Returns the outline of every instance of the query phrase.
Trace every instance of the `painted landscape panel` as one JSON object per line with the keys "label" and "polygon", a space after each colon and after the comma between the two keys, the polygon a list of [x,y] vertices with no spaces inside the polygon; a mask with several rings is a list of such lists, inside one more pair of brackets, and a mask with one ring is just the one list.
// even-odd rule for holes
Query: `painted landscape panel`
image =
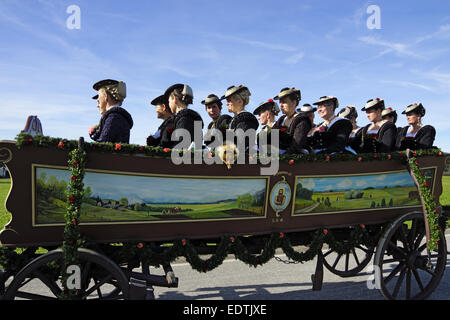
{"label": "painted landscape panel", "polygon": [[[420,205],[419,194],[412,178],[407,171],[387,173],[347,176],[313,177],[296,177],[296,184],[295,201],[293,213],[295,215],[345,211],[358,211],[370,209],[378,209],[411,206],[416,206]],[[426,169],[424,172],[431,186],[433,185],[434,169]]]}
{"label": "painted landscape panel", "polygon": [[[81,222],[97,223],[118,222],[152,222],[189,220],[255,218],[265,217],[267,178],[210,178],[166,177],[96,172],[87,171],[84,178],[84,196],[80,216]],[[66,210],[67,189],[70,178],[69,170],[39,167],[35,168],[34,225],[60,224],[64,222],[64,214]]]}

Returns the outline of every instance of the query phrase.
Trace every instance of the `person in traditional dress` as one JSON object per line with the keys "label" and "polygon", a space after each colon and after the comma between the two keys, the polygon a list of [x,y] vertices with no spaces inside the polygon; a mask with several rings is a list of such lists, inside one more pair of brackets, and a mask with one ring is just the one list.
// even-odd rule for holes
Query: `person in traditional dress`
{"label": "person in traditional dress", "polygon": [[362,128],[358,126],[357,121],[358,114],[355,106],[351,105],[348,106],[344,108],[342,108],[338,114],[338,117],[345,118],[349,120],[352,124],[353,129],[352,130],[349,136],[348,143],[346,150],[350,152],[355,154],[356,153],[355,149],[357,149],[357,146],[355,146],[355,138],[358,131],[362,129]]}
{"label": "person in traditional dress", "polygon": [[408,149],[415,150],[433,148],[433,144],[435,139],[436,131],[434,127],[430,125],[425,125],[422,123],[422,119],[425,115],[425,109],[421,103],[415,103],[408,106],[402,113],[406,115],[408,126],[399,129],[396,144],[396,148],[399,150],[404,150]]}
{"label": "person in traditional dress", "polygon": [[[213,133],[214,128],[218,130],[223,134],[225,132],[223,124],[227,124],[231,121],[232,117],[228,115],[221,115],[222,109],[223,104],[219,97],[214,94],[210,94],[206,99],[201,102],[205,107],[206,111],[212,120],[209,124],[206,132],[204,136],[204,142],[206,146],[210,146],[215,140]],[[222,141],[225,137],[223,135]]]}
{"label": "person in traditional dress", "polygon": [[[165,97],[168,101],[173,116],[174,132],[178,129],[184,129],[188,131],[190,136],[189,137],[183,136],[179,141],[171,141],[171,146],[172,148],[180,144],[182,149],[190,149],[201,148],[202,144],[202,137],[203,135],[201,131],[204,125],[201,116],[195,111],[188,108],[188,105],[192,104],[194,99],[192,88],[186,84],[174,84],[167,89],[164,94]],[[199,125],[198,127],[200,132],[195,133],[195,125],[196,121]],[[200,137],[199,141],[195,141],[196,135]],[[172,132],[172,140],[174,139]],[[183,141],[186,137],[187,141]]]}
{"label": "person in traditional dress", "polygon": [[99,124],[90,128],[88,133],[93,141],[100,142],[123,143],[129,143],[130,135],[130,131],[133,126],[132,116],[121,106],[126,96],[126,86],[125,82],[111,79],[106,79],[98,82],[93,85],[94,90],[98,91],[98,94],[91,99],[97,100],[97,107],[100,111],[101,117]]}
{"label": "person in traditional dress", "polygon": [[395,124],[389,121],[382,119],[382,113],[385,108],[385,104],[383,99],[377,98],[368,101],[361,111],[365,111],[368,119],[371,123],[369,124],[359,131],[355,138],[355,145],[357,145],[356,151],[359,153],[385,153],[394,151],[397,132]]}
{"label": "person in traditional dress", "polygon": [[279,113],[280,109],[277,103],[272,98],[267,101],[263,102],[254,110],[253,114],[257,116],[260,123],[262,127],[261,131],[257,135],[257,144],[258,148],[261,148],[264,142],[268,151],[270,151],[271,139],[271,135],[272,129],[277,129],[275,118]]}
{"label": "person in traditional dress", "polygon": [[[221,127],[228,128],[225,130],[224,141],[227,141],[226,136],[226,131],[229,130],[236,134],[240,134],[237,130],[241,129],[244,133],[249,130],[254,130],[255,135],[259,125],[257,118],[250,112],[245,109],[245,106],[249,104],[251,94],[249,90],[246,86],[241,85],[239,86],[232,86],[228,87],[225,93],[221,98],[221,100],[226,100],[228,111],[234,115],[230,120],[224,120],[224,116],[219,117],[218,121]],[[245,135],[244,148],[246,150],[253,149],[255,142],[255,136],[252,139]],[[236,135],[233,141],[228,141],[238,146],[238,138]]]}
{"label": "person in traditional dress", "polygon": [[155,111],[157,115],[157,118],[163,121],[159,127],[155,134],[151,135],[147,138],[147,146],[153,146],[170,147],[172,144],[171,138],[171,134],[174,129],[174,118],[165,95],[161,95],[151,101],[151,105],[155,105]]}
{"label": "person in traditional dress", "polygon": [[338,99],[334,96],[323,96],[312,105],[317,105],[317,113],[324,121],[315,128],[313,133],[308,140],[310,147],[314,153],[328,153],[326,154],[340,153],[344,152],[348,142],[348,138],[352,130],[352,124],[348,119],[342,118],[335,115],[335,111],[339,105]]}
{"label": "person in traditional dress", "polygon": [[281,154],[307,154],[309,153],[307,141],[308,132],[311,130],[313,123],[308,113],[297,113],[296,109],[301,99],[301,91],[295,88],[296,87],[290,88],[286,87],[286,88],[281,89],[278,95],[274,97],[274,100],[279,100],[281,110],[283,114],[277,121],[276,125],[279,130],[279,146]]}
{"label": "person in traditional dress", "polygon": [[396,111],[389,107],[390,108],[385,108],[382,112],[382,119],[385,120],[389,121],[395,124],[396,124],[398,116],[397,115]]}

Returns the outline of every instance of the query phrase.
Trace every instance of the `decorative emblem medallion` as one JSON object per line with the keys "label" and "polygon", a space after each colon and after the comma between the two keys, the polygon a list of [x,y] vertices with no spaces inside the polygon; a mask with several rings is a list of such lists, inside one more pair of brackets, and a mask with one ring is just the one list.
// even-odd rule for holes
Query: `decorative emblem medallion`
{"label": "decorative emblem medallion", "polygon": [[276,213],[277,216],[279,216],[279,213],[285,210],[288,206],[290,202],[292,194],[291,188],[286,181],[284,176],[282,180],[275,184],[271,191],[270,196],[270,204],[273,209]]}

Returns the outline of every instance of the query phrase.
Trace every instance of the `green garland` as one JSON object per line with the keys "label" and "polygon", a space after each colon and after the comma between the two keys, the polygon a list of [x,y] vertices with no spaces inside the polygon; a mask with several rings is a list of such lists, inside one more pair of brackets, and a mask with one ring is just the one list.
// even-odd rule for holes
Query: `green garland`
{"label": "green garland", "polygon": [[418,182],[420,190],[420,193],[423,198],[426,212],[426,217],[429,225],[430,231],[430,238],[428,244],[428,248],[430,252],[434,251],[437,247],[439,243],[441,230],[439,218],[439,214],[436,207],[436,203],[433,196],[431,192],[431,188],[419,166],[420,165],[416,158],[413,157],[409,159],[409,164],[412,171]]}
{"label": "green garland", "polygon": [[64,267],[62,271],[62,281],[64,290],[61,298],[65,299],[69,299],[77,294],[77,290],[74,289],[70,290],[67,287],[67,280],[68,276],[66,272],[68,266],[78,264],[78,249],[81,245],[81,242],[79,226],[79,219],[82,201],[83,199],[83,180],[85,172],[84,171],[86,159],[86,152],[79,149],[74,149],[69,154],[68,166],[72,173],[70,181],[67,202],[67,210],[65,214],[65,222],[63,247],[63,253]]}
{"label": "green garland", "polygon": [[[364,162],[369,161],[402,160],[406,160],[406,153],[402,151],[401,152],[365,154],[335,154],[331,155],[323,154],[315,154],[307,155],[303,154],[291,155],[275,155],[274,159],[282,162],[286,162],[292,165],[296,163],[321,162],[352,161]],[[87,152],[100,152],[129,155],[138,154],[147,156],[167,158],[171,158],[172,149],[159,147],[142,146],[133,144],[113,143],[88,143],[84,142],[83,149]],[[25,133],[20,133],[16,138],[16,145],[19,147],[30,145],[41,147],[54,148],[62,150],[75,150],[78,146],[78,141],[59,138],[55,138],[39,135],[32,136]],[[418,150],[414,152],[416,157],[427,156],[442,156],[443,152],[439,149],[431,149],[427,150]],[[182,151],[180,150],[180,155],[187,152],[193,157],[199,153],[203,156],[203,151]],[[212,151],[210,156],[215,156]],[[259,154],[256,159],[260,159]]]}

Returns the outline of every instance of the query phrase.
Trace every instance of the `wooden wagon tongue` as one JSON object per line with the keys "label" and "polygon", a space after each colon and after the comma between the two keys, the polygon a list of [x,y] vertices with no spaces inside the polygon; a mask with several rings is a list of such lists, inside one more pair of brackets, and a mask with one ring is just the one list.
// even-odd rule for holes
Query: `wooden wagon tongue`
{"label": "wooden wagon tongue", "polygon": [[431,239],[431,235],[429,222],[427,216],[427,212],[423,195],[421,191],[420,185],[415,175],[410,166],[409,160],[411,157],[412,151],[409,149],[406,150],[407,162],[407,167],[408,171],[417,187],[422,207],[422,211],[424,216],[425,231],[426,233],[427,249],[428,257],[429,257],[427,265],[430,269],[432,268],[431,259],[431,254],[429,248],[428,250],[428,245]]}

